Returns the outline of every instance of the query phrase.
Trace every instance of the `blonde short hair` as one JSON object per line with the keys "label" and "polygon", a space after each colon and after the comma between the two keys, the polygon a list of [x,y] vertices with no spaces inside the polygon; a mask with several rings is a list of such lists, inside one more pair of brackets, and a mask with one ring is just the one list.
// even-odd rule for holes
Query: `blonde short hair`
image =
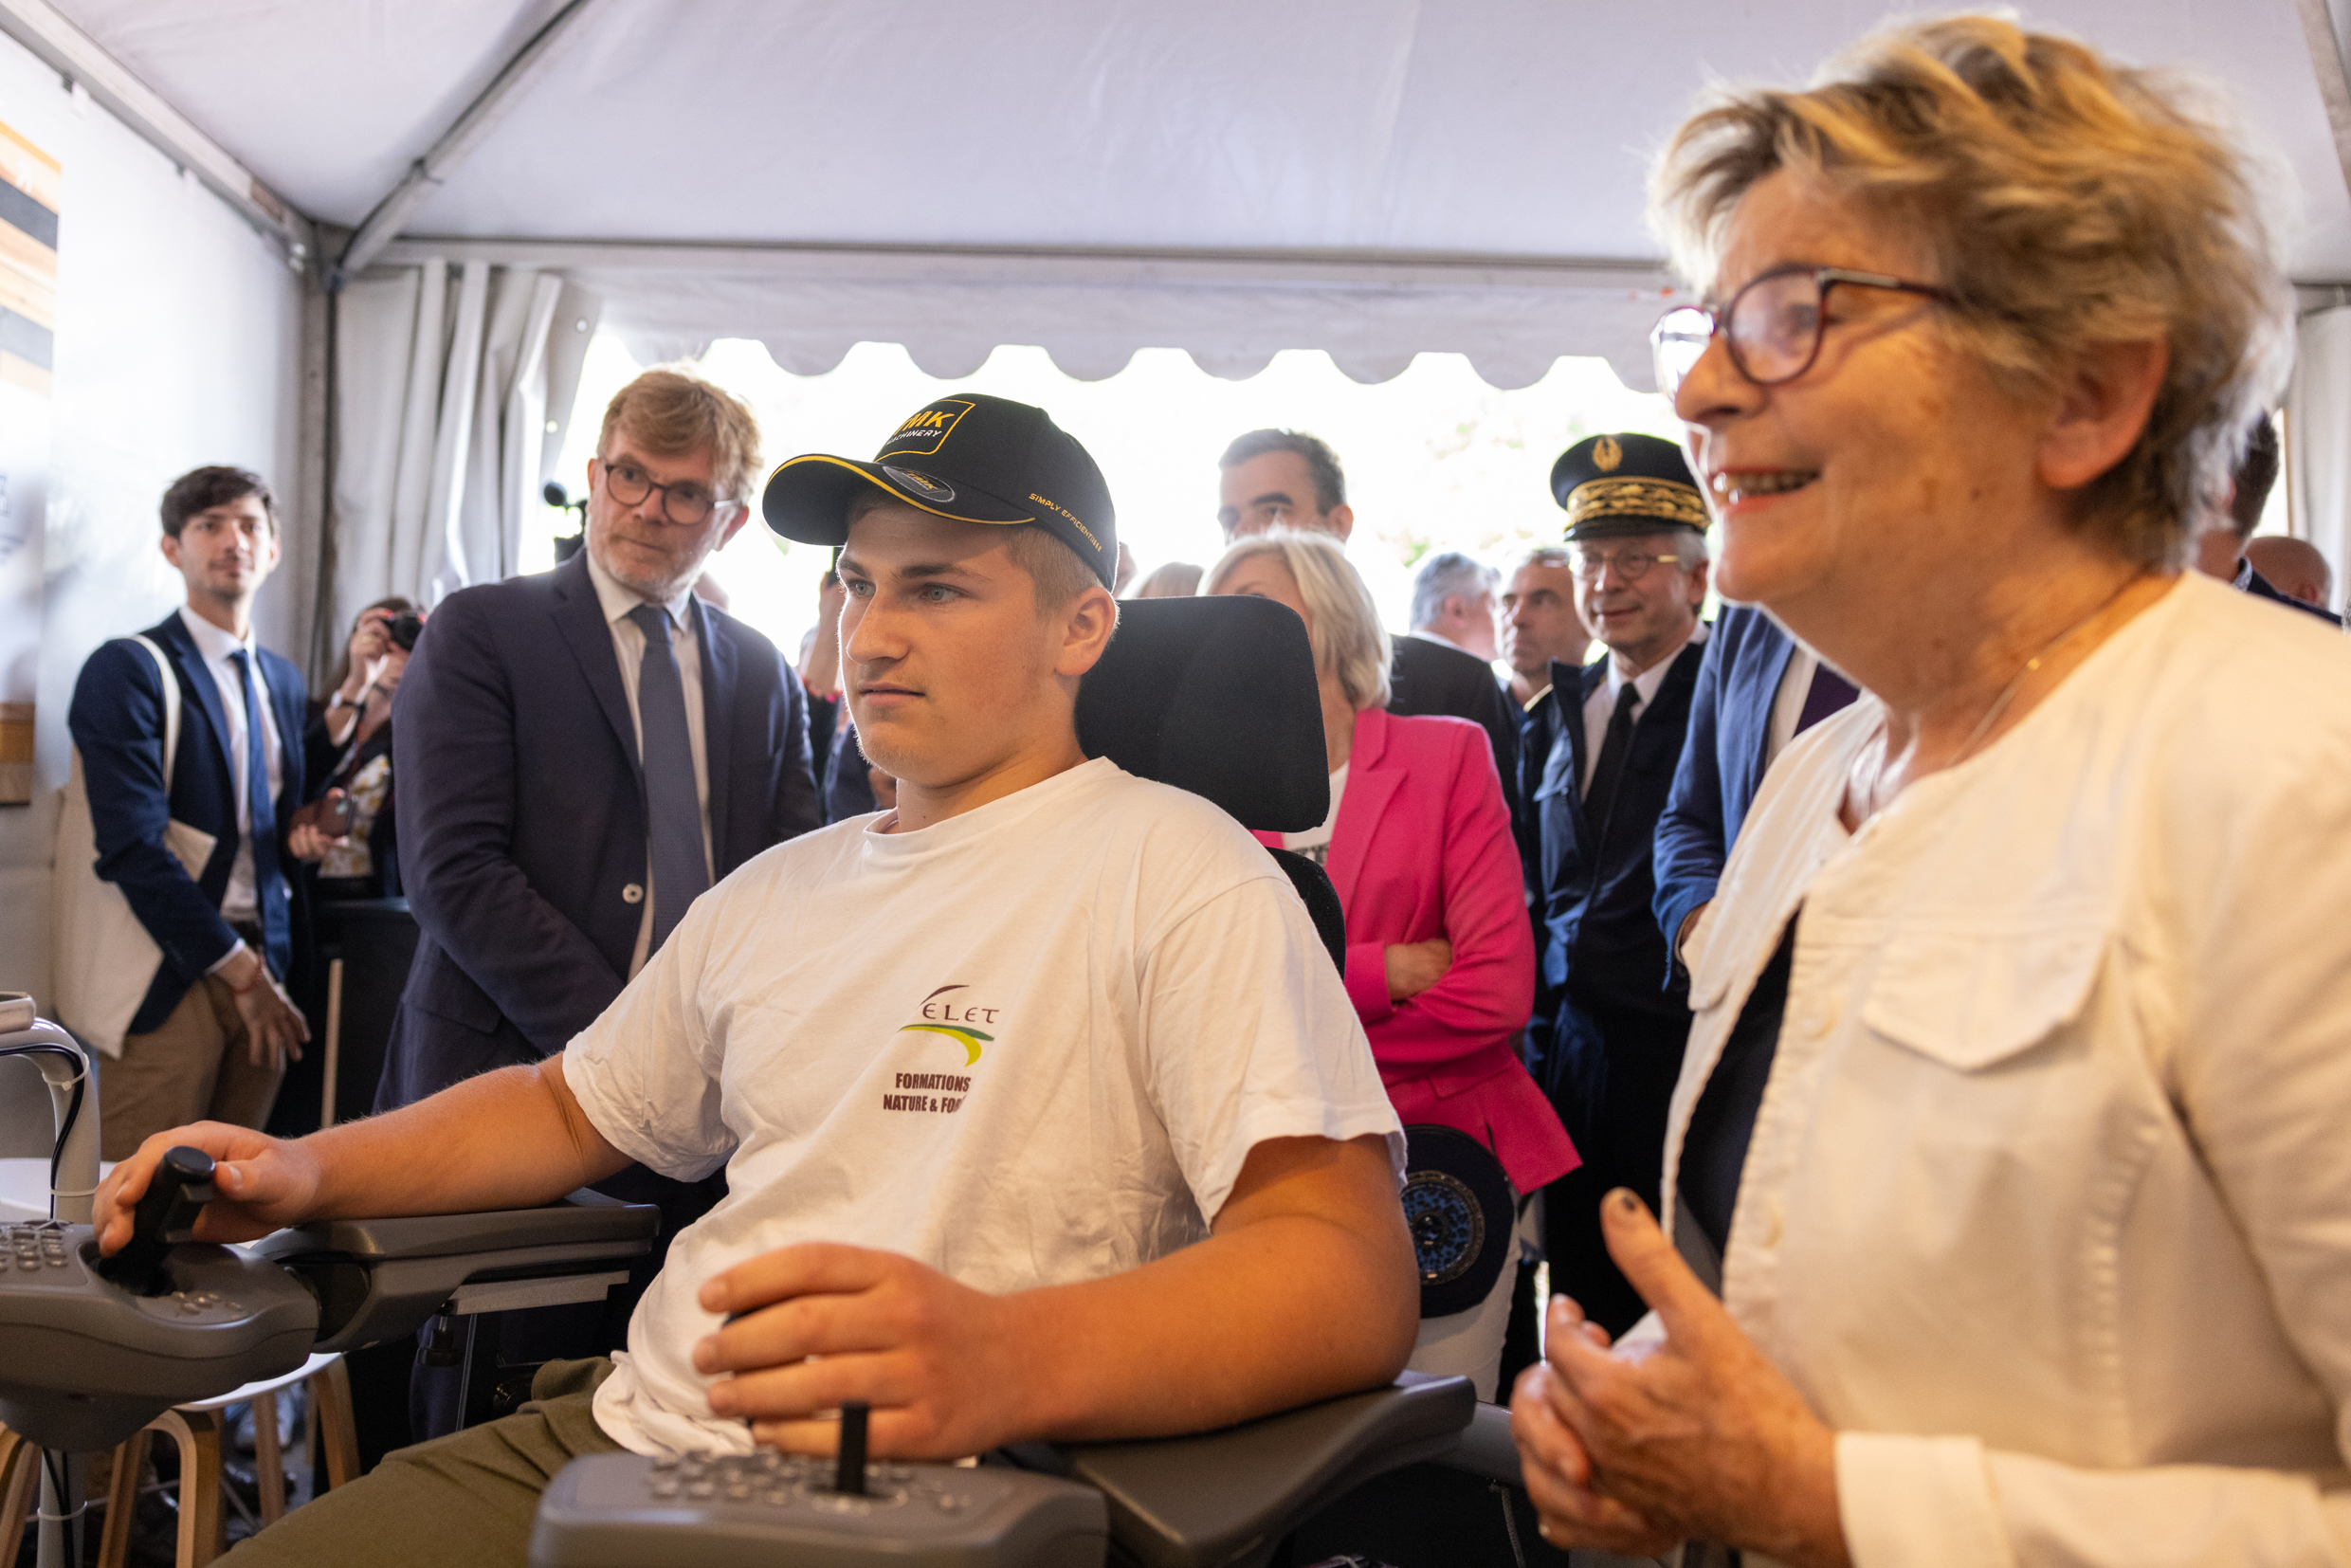
{"label": "blonde short hair", "polygon": [[2289,362],[2293,303],[2245,156],[2175,80],[2111,63],[2084,45],[1987,17],[1959,17],[1881,30],[1830,64],[1809,90],[1728,89],[1676,132],[1652,179],[1651,212],[1686,278],[1709,285],[1738,201],[1770,173],[1786,169],[1891,216],[1928,238],[1958,305],[1940,319],[2001,381],[2021,392],[2050,390],[2078,354],[2097,345],[2162,339],[2170,350],[2164,378],[2135,447],[2083,492],[2074,523],[2123,557],[2154,567],[2178,561],[2197,514],[2222,494],[2248,427],[2280,394]]}
{"label": "blonde short hair", "polygon": [[596,447],[599,458],[608,453],[616,428],[654,457],[683,457],[706,446],[713,449],[713,486],[720,500],[750,502],[760,464],[760,437],[754,415],[741,401],[711,383],[680,368],[661,367],[642,373],[613,396],[605,412]]}
{"label": "blonde short hair", "polygon": [[1216,594],[1240,563],[1258,555],[1280,556],[1295,580],[1310,618],[1309,637],[1318,674],[1334,674],[1347,699],[1358,711],[1386,705],[1390,697],[1391,644],[1371,595],[1336,538],[1319,532],[1278,527],[1236,541],[1210,569],[1200,586],[1201,594]]}

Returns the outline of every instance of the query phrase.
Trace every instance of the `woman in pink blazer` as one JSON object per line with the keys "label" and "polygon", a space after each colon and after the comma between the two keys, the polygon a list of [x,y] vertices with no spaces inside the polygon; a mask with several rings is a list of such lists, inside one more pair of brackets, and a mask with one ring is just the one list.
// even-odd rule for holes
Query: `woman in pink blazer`
{"label": "woman in pink blazer", "polygon": [[[1535,957],[1517,848],[1486,733],[1467,720],[1387,714],[1389,647],[1368,592],[1333,538],[1279,529],[1239,540],[1211,571],[1202,592],[1260,596],[1285,604],[1305,619],[1316,660],[1333,800],[1332,816],[1313,833],[1257,835],[1268,845],[1305,853],[1324,864],[1343,906],[1348,941],[1345,981],[1393,1103],[1406,1124],[1441,1124],[1467,1133],[1496,1155],[1516,1194],[1531,1194],[1580,1163],[1555,1112],[1522,1065],[1516,1048],[1533,1003]],[[1424,1321],[1412,1368],[1470,1375],[1492,1399],[1515,1271],[1507,1261],[1492,1293],[1470,1310]]]}

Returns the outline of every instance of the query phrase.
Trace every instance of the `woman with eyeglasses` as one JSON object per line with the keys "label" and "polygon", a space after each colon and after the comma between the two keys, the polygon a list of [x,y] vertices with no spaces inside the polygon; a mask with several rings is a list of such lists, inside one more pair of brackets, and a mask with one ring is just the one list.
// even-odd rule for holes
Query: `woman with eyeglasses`
{"label": "woman with eyeglasses", "polygon": [[2324,629],[2180,571],[2192,518],[2215,499],[2243,433],[2281,388],[2292,307],[2241,155],[2163,79],[2004,22],[1964,17],[1879,34],[1806,90],[1728,93],[1678,132],[1657,173],[1656,209],[1701,301],[1660,323],[1657,360],[1721,523],[1716,579],[1726,597],[1757,603],[1864,689],[1861,701],[1796,740],[1767,776],[1687,954],[1695,1017],[1665,1145],[1667,1229],[1623,1194],[1606,1204],[1609,1245],[1655,1312],[1615,1345],[1562,1301],[1512,1412],[1528,1484],[1551,1540],[1650,1555],[1687,1539],[1792,1564],[2281,1564],[2351,1561],[2351,654]]}

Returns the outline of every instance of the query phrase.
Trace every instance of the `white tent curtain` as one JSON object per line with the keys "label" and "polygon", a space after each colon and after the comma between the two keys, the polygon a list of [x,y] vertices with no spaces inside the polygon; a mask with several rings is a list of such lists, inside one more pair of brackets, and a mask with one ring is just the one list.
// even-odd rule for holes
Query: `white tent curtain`
{"label": "white tent curtain", "polygon": [[345,285],[338,303],[337,453],[330,625],[346,628],[362,605],[395,593],[430,606],[460,587],[507,576],[518,571],[524,522],[538,514],[545,464],[556,449],[594,309],[593,301],[550,271],[428,261],[419,265],[372,272]]}
{"label": "white tent curtain", "polygon": [[2338,306],[2309,313],[2301,319],[2296,365],[2287,398],[2287,483],[2293,531],[2318,547],[2333,568],[2339,587],[2344,583],[2346,558],[2351,558],[2351,306]]}

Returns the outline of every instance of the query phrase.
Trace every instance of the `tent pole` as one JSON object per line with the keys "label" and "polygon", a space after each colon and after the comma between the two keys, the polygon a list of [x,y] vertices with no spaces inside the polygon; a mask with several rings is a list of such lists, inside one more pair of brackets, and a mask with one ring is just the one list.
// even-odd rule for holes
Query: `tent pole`
{"label": "tent pole", "polygon": [[419,205],[478,146],[550,62],[555,44],[590,5],[591,0],[571,0],[530,38],[364,220],[333,267],[333,283],[366,266],[395,235]]}

